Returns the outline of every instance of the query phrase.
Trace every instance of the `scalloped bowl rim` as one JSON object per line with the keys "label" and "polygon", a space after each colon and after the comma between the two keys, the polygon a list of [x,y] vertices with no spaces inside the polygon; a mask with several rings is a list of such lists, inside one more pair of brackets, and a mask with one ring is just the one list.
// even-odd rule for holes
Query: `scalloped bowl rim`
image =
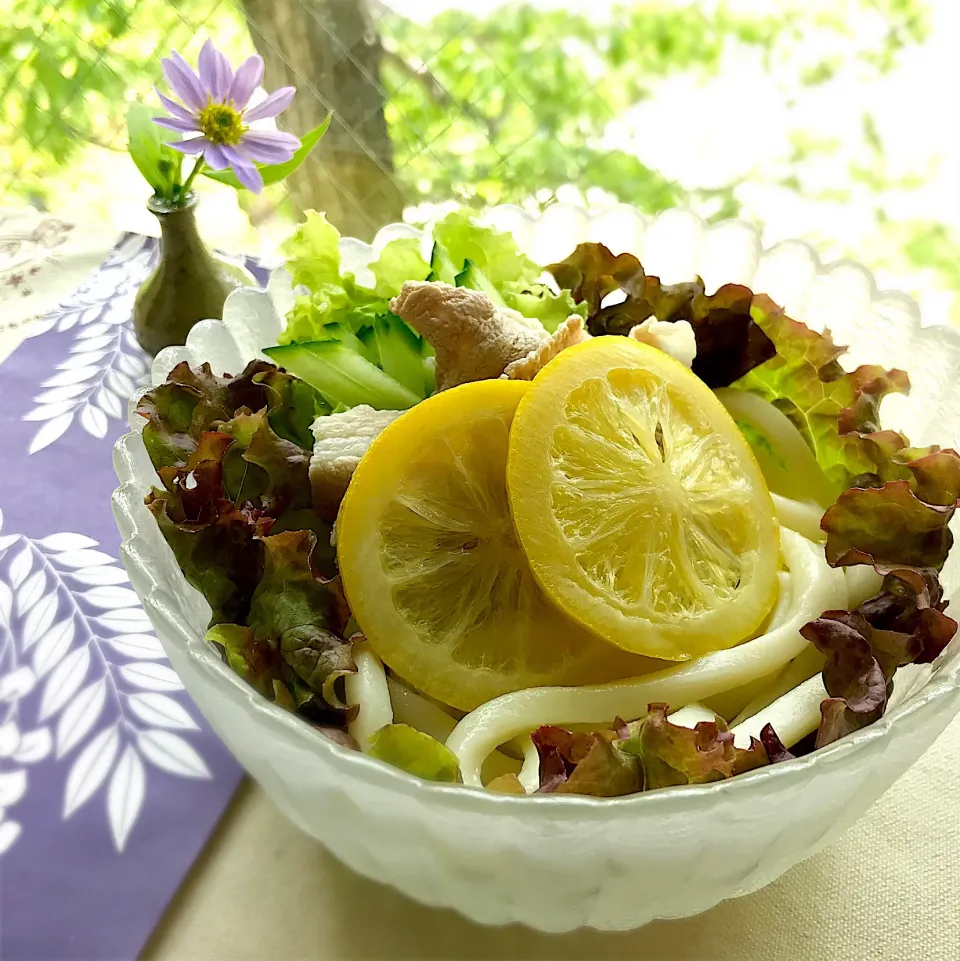
{"label": "scalloped bowl rim", "polygon": [[[707,784],[667,787],[623,797],[597,798],[579,795],[534,794],[522,797],[459,785],[425,781],[360,752],[336,743],[306,721],[262,697],[227,666],[204,636],[206,631],[193,629],[189,638],[177,642],[233,701],[254,714],[269,727],[278,727],[310,752],[317,751],[333,766],[376,787],[388,789],[428,801],[432,799],[466,810],[509,813],[512,818],[543,818],[543,805],[550,805],[551,815],[591,820],[634,815],[667,807],[677,813],[684,805],[699,806],[700,799],[720,793],[733,796],[779,782],[803,782],[812,767],[843,763],[848,755],[859,753],[873,743],[884,741],[901,718],[930,713],[940,699],[960,693],[960,653],[954,653],[944,665],[934,665],[934,673],[919,690],[914,691],[880,720],[826,747],[794,759]],[[847,257],[824,265],[814,247],[802,240],[785,240],[763,249],[756,226],[742,220],[728,220],[709,226],[690,211],[673,209],[666,214],[680,213],[699,219],[705,230],[737,225],[753,233],[758,249],[766,253],[788,246],[804,248],[814,265],[827,272],[840,268],[854,268],[870,281],[871,299],[900,301],[919,322],[919,308],[914,299],[901,291],[879,289],[870,269]],[[146,609],[164,606],[175,608],[147,565],[138,564],[136,547],[141,535],[136,523],[130,535],[122,539],[121,552],[126,563],[137,564],[155,589],[142,599]],[[115,461],[130,464],[126,445],[142,443],[134,410],[139,391],[131,405],[131,430],[119,438],[115,446]],[[117,474],[130,476],[113,491],[115,504],[129,488],[144,493],[131,466],[123,470],[117,462]],[[384,236],[407,224],[390,224],[380,230],[371,245],[350,237],[341,240],[375,252],[386,242]],[[515,210],[532,223],[537,219],[514,205],[501,205],[491,210]],[[948,328],[939,328],[960,341],[960,334]],[[637,216],[637,210],[629,205],[619,205]],[[254,291],[270,298],[265,287]],[[425,235],[432,227],[429,223],[422,231]],[[587,214],[582,208],[569,208]]]}

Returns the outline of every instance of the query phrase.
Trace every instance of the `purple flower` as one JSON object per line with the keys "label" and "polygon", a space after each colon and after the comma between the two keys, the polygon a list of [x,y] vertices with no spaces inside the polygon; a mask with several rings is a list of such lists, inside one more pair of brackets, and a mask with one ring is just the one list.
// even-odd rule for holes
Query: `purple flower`
{"label": "purple flower", "polygon": [[247,107],[252,95],[262,80],[264,65],[261,56],[251,56],[234,71],[224,55],[208,39],[200,53],[197,74],[177,51],[161,61],[164,74],[181,104],[156,90],[171,117],[154,119],[158,125],[186,134],[197,133],[201,136],[169,144],[175,149],[187,155],[202,155],[205,163],[215,171],[231,167],[242,184],[255,194],[263,189],[263,178],[254,163],[274,164],[287,162],[301,145],[300,140],[291,134],[272,130],[250,129],[249,123],[276,116],[290,104],[296,90],[293,86],[281,87],[255,106]]}

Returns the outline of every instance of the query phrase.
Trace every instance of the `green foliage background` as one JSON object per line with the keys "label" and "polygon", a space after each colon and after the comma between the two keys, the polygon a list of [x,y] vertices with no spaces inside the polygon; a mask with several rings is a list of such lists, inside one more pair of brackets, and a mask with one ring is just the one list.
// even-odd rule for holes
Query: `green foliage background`
{"label": "green foliage background", "polygon": [[[960,247],[949,223],[889,215],[885,197],[923,186],[925,172],[891,172],[875,118],[865,108],[860,125],[838,140],[814,128],[793,132],[790,162],[772,170],[748,170],[726,183],[679,183],[644,161],[644,146],[671,135],[670,127],[630,126],[632,112],[658,95],[665,82],[680,76],[705,84],[744,57],[761,57],[772,83],[789,99],[853,73],[867,86],[895,70],[902,55],[928,39],[932,17],[926,0],[848,0],[831,4],[788,0],[752,5],[763,13],[739,13],[737,5],[669,2],[626,3],[611,16],[536,9],[535,3],[513,3],[489,15],[452,9],[423,24],[378,7],[377,27],[385,52],[380,77],[397,178],[415,219],[449,199],[477,207],[506,202],[543,207],[565,193],[600,202],[625,201],[652,213],[674,205],[689,205],[711,220],[744,213],[744,184],[757,181],[811,201],[842,205],[866,197],[873,226],[868,250],[837,250],[953,295],[960,294]],[[95,167],[119,163],[125,102],[152,98],[150,87],[160,80],[158,57],[174,46],[193,59],[208,34],[234,58],[249,53],[252,42],[240,7],[223,0],[0,0],[0,202],[60,209],[76,200],[87,210],[98,191],[111,192],[111,180],[97,180]],[[259,200],[242,199],[253,223],[292,221],[299,213],[279,188]],[[828,183],[813,185],[803,171],[830,158],[841,172]],[[730,136],[748,142],[764,133],[744,128],[732,110]],[[869,15],[883,27],[864,38],[853,13]],[[610,128],[620,122],[630,127],[630,145],[610,141]],[[683,116],[676,124],[698,124],[698,116]]]}

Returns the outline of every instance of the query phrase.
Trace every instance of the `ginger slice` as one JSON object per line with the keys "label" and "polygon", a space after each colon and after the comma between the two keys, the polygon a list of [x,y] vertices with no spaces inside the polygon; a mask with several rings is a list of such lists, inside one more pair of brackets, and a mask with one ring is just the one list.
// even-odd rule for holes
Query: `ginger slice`
{"label": "ginger slice", "polygon": [[378,435],[404,412],[391,410],[381,411],[366,405],[361,405],[344,412],[319,417],[312,426],[315,442],[309,468],[309,473],[314,507],[325,517],[332,520],[335,516],[357,464]]}
{"label": "ginger slice", "polygon": [[477,380],[498,378],[509,365],[534,353],[549,336],[538,322],[529,320],[515,310],[495,306],[486,294],[472,289],[433,282],[405,282],[399,295],[390,302],[390,310],[409,324],[433,346],[436,356],[436,382],[438,390]]}
{"label": "ginger slice", "polygon": [[537,348],[529,353],[525,357],[508,364],[501,377],[505,379],[532,380],[538,372],[564,349],[589,339],[590,335],[585,331],[582,317],[574,314],[561,323],[553,334]]}
{"label": "ginger slice", "polygon": [[630,330],[628,336],[637,341],[658,348],[688,368],[692,368],[693,362],[696,356],[696,345],[694,331],[689,322],[684,320],[669,322],[649,318]]}

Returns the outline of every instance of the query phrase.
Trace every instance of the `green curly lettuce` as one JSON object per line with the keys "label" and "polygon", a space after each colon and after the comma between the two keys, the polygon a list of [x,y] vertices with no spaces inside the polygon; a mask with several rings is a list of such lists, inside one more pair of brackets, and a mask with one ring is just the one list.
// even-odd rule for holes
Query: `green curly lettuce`
{"label": "green curly lettuce", "polygon": [[374,293],[379,297],[388,300],[395,296],[406,281],[425,281],[431,269],[420,252],[420,240],[416,238],[398,238],[386,244],[382,250],[378,259],[371,264],[370,268],[375,278]]}
{"label": "green curly lettuce", "polygon": [[469,212],[460,210],[450,213],[436,224],[433,231],[434,241],[440,245],[458,273],[468,259],[483,272],[486,279],[499,290],[503,284],[513,282],[536,281],[541,272],[541,267],[521,253],[511,234],[477,224]]}
{"label": "green curly lettuce", "polygon": [[[429,343],[390,310],[389,304],[407,281],[437,280],[474,287],[553,330],[577,308],[568,292],[556,293],[539,281],[540,268],[520,252],[511,236],[476,224],[466,213],[453,213],[435,225],[432,263],[424,261],[419,238],[398,238],[387,243],[370,266],[374,286],[361,285],[353,273],[342,268],[339,233],[322,214],[308,210],[303,222],[285,244],[287,267],[298,292],[277,346],[266,350],[272,359],[307,379],[333,411],[365,403],[379,409],[407,408],[435,391],[433,351]],[[338,390],[346,383],[350,391]]]}
{"label": "green curly lettuce", "polygon": [[[339,250],[340,234],[321,214],[307,210],[304,221],[283,247],[294,284],[306,288],[307,293],[300,294],[287,318],[287,325],[279,344],[314,342],[337,338],[349,343],[369,360],[393,354],[404,327],[420,346],[421,364],[431,353],[418,336],[389,311],[389,302],[407,281],[440,280],[471,285],[463,271],[468,260],[503,304],[541,322],[551,332],[571,314],[580,312],[567,291],[556,293],[540,282],[541,268],[521,253],[511,235],[476,224],[466,212],[453,212],[434,226],[434,264],[445,264],[440,273],[423,259],[417,238],[398,238],[386,244],[370,267],[375,279],[374,287],[360,285],[351,271],[343,272]],[[391,317],[388,325],[378,327],[377,318]]]}
{"label": "green curly lettuce", "polygon": [[847,373],[838,362],[845,349],[835,344],[828,333],[818,333],[786,315],[770,298],[760,294],[752,299],[751,316],[775,346],[776,356],[751,370],[732,386],[755,393],[781,411],[801,434],[834,489],[834,496],[852,486],[861,486],[892,478],[891,448],[902,449],[909,446],[899,433],[880,430],[879,405],[888,394],[909,392],[909,380],[905,372],[866,365]]}
{"label": "green curly lettuce", "polygon": [[420,253],[420,242],[413,238],[398,238],[386,244],[370,267],[375,279],[375,287],[360,285],[352,272],[342,270],[339,232],[322,214],[309,209],[295,233],[284,243],[283,250],[287,258],[286,265],[295,286],[306,288],[308,292],[297,297],[294,307],[287,319],[287,328],[278,341],[282,344],[334,339],[340,330],[354,334],[372,326],[377,315],[388,311],[388,301],[397,294],[405,281],[426,279],[431,269]]}
{"label": "green curly lettuce", "polygon": [[339,232],[320,213],[310,210],[297,230],[284,244],[288,270],[295,285],[308,291],[298,295],[279,340],[280,345],[337,340],[393,376],[383,365],[382,358],[392,359],[400,353],[413,372],[407,377],[418,397],[426,396],[425,386],[430,383],[429,349],[415,332],[389,312],[389,300],[398,293],[405,281],[426,279],[431,269],[420,253],[420,241],[413,238],[398,238],[387,243],[370,267],[375,282],[372,288],[358,283],[353,273],[342,269]]}
{"label": "green curly lettuce", "polygon": [[[458,275],[469,261],[504,304],[529,318],[538,320],[551,333],[572,314],[586,315],[585,308],[578,306],[567,290],[556,292],[540,280],[543,269],[521,252],[511,234],[477,224],[467,211],[455,211],[435,225],[433,239],[440,249],[438,253],[445,264],[452,265],[452,273]],[[453,283],[451,278],[435,277]],[[465,286],[474,286],[468,279]]]}

